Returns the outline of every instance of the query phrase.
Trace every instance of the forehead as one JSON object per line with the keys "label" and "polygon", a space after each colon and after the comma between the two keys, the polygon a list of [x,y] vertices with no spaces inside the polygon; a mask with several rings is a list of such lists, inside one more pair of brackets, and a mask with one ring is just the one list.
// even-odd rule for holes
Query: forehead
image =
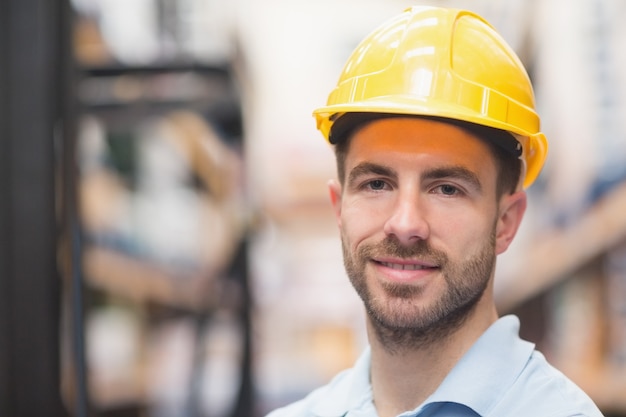
{"label": "forehead", "polygon": [[379,158],[385,156],[404,157],[408,158],[420,156],[446,160],[451,163],[475,164],[479,165],[487,163],[495,166],[494,158],[488,146],[479,138],[472,133],[455,125],[432,119],[395,117],[381,119],[370,122],[355,132],[351,139],[347,157],[348,160],[361,159]]}

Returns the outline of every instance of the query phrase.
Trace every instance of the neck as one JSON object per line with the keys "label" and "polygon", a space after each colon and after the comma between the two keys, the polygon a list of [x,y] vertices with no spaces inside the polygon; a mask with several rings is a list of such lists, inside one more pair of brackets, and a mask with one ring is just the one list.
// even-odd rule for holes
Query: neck
{"label": "neck", "polygon": [[476,307],[457,328],[453,329],[440,339],[432,339],[427,343],[418,343],[412,348],[390,349],[376,335],[371,319],[368,319],[368,331],[372,351],[371,372],[371,381],[375,406],[380,417],[390,417],[414,409],[426,400],[437,388],[458,361],[493,322],[497,321],[497,314],[494,305],[482,305],[484,299]]}

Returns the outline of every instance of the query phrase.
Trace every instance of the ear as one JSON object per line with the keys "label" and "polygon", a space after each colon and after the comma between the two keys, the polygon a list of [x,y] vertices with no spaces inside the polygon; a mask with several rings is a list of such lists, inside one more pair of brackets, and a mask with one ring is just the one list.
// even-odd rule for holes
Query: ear
{"label": "ear", "polygon": [[328,185],[331,203],[335,214],[338,226],[341,227],[341,208],[342,188],[340,183],[336,180],[329,180]]}
{"label": "ear", "polygon": [[500,254],[506,251],[513,240],[521,223],[523,217],[527,206],[527,197],[525,191],[519,191],[513,194],[502,196],[500,203],[500,212],[496,228],[496,253]]}

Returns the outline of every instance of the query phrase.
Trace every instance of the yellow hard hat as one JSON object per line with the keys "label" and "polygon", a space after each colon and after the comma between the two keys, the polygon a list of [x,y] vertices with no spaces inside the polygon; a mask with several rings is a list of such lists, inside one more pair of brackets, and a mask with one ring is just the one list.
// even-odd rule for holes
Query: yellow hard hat
{"label": "yellow hard hat", "polygon": [[535,110],[534,94],[529,77],[517,55],[488,22],[476,14],[465,10],[429,7],[412,7],[384,24],[369,35],[357,46],[344,67],[337,85],[328,98],[327,105],[314,111],[318,129],[332,143],[332,129],[336,120],[347,113],[377,113],[433,116],[464,121],[508,131],[522,144],[521,158],[525,166],[524,188],[528,187],[537,177],[545,161],[548,146],[544,134],[540,132],[540,119]]}

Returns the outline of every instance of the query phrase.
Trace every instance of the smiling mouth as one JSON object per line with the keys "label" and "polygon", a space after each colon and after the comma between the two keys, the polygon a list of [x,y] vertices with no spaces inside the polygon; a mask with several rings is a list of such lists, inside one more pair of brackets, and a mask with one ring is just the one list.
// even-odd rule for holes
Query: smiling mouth
{"label": "smiling mouth", "polygon": [[377,262],[381,265],[392,269],[399,270],[420,270],[435,269],[435,267],[417,264],[403,264],[387,262]]}

